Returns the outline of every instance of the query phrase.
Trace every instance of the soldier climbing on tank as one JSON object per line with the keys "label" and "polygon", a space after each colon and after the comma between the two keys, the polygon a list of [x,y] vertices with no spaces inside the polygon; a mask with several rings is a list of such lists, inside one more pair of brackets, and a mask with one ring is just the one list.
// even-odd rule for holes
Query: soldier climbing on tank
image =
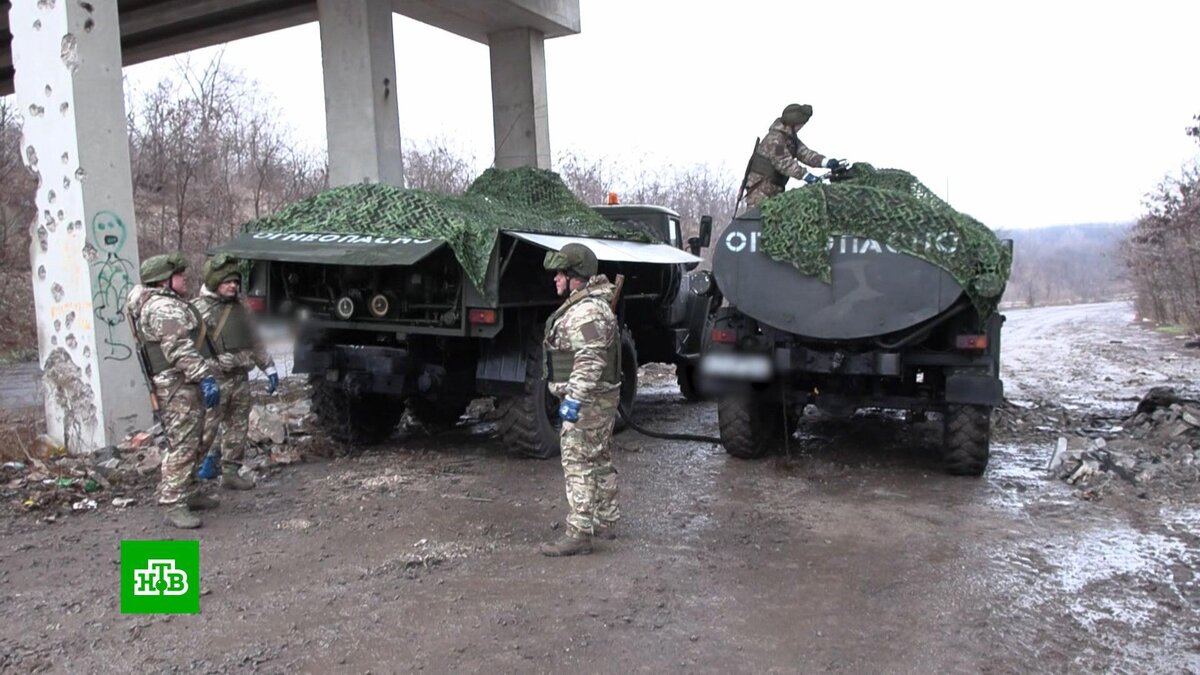
{"label": "soldier climbing on tank", "polygon": [[167,449],[161,463],[161,478],[157,491],[158,504],[166,506],[165,522],[173,527],[188,529],[200,527],[201,521],[192,511],[218,506],[217,501],[197,491],[195,472],[201,454],[205,409],[215,408],[220,403],[220,390],[208,361],[214,356],[200,333],[203,321],[186,301],[187,283],[184,274],[187,265],[182,254],[155,255],[143,262],[140,269],[141,285],[134,286],[129,295],[126,308],[140,352],[139,357],[150,380],[152,395],[167,442]]}
{"label": "soldier climbing on tank", "polygon": [[611,440],[620,396],[620,330],[611,304],[617,292],[606,276],[598,274],[598,262],[594,253],[582,244],[572,243],[545,255],[544,268],[556,272],[554,279],[557,294],[567,299],[547,320],[544,343],[546,377],[550,392],[561,401],[558,412],[561,422],[561,460],[564,471],[569,510],[564,534],[557,541],[542,546],[541,551],[546,556],[565,556],[592,553],[592,538],[613,539],[619,515],[616,476],[611,457]]}
{"label": "soldier climbing on tank", "polygon": [[780,117],[773,122],[767,134],[757,145],[749,160],[741,188],[749,208],[757,207],[765,200],[783,192],[789,179],[794,178],[811,184],[821,180],[804,167],[836,169],[845,165],[845,160],[828,158],[806,146],[798,137],[798,132],[811,118],[813,110],[811,105],[792,103],[784,108]]}

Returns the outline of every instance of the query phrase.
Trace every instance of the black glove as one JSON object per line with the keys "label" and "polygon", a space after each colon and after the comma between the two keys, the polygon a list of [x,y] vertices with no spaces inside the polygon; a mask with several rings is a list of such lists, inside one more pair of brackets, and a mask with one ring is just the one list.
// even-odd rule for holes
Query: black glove
{"label": "black glove", "polygon": [[811,185],[817,183],[821,181],[821,177],[820,177],[810,172],[803,177],[804,183]]}
{"label": "black glove", "polygon": [[833,158],[828,158],[825,163],[825,167],[830,169],[846,168],[847,164],[846,160],[842,160]]}

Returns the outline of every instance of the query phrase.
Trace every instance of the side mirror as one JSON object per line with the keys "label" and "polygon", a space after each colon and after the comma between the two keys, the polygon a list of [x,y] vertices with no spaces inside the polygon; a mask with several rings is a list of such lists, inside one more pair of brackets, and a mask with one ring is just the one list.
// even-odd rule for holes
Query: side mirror
{"label": "side mirror", "polygon": [[703,249],[709,247],[711,243],[712,227],[712,217],[709,215],[705,215],[700,218],[699,233],[700,245]]}
{"label": "side mirror", "polygon": [[693,255],[699,255],[700,250],[709,246],[711,242],[712,220],[711,216],[706,215],[701,217],[700,222],[698,236],[689,238],[688,243],[689,252]]}

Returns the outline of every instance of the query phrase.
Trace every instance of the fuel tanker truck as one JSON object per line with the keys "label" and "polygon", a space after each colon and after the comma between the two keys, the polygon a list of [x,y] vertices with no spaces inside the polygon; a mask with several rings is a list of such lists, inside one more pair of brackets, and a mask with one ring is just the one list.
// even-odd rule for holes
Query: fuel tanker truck
{"label": "fuel tanker truck", "polygon": [[996,310],[1011,268],[1011,240],[999,240],[988,227],[950,207],[907,172],[859,164],[827,174],[824,181],[782,193],[738,214],[714,242],[712,271],[693,271],[692,289],[710,299],[710,309],[699,367],[701,391],[717,398],[721,442],[729,454],[741,458],[759,458],[790,435],[808,403],[832,414],[847,415],[866,407],[942,413],[944,465],[948,473],[980,476],[988,463],[991,410],[1004,399],[999,370],[1002,315]]}

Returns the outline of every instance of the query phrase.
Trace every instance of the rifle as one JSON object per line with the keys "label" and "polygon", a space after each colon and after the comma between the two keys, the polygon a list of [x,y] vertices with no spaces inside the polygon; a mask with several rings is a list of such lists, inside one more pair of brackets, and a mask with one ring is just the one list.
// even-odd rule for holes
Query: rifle
{"label": "rifle", "polygon": [[738,191],[733,212],[736,217],[739,206],[744,196],[747,182],[753,161],[754,154],[755,154],[761,141],[761,137],[757,137],[751,154],[746,166],[741,184]]}
{"label": "rifle", "polygon": [[625,278],[623,274],[616,274],[615,289],[613,297],[609,304],[614,313],[616,312],[622,291]]}
{"label": "rifle", "polygon": [[135,318],[130,310],[126,308],[125,313],[130,329],[137,344],[136,355],[143,375],[146,382],[153,417],[161,427],[165,436],[166,430],[161,417],[160,404],[154,388],[152,373],[149,366],[149,359],[145,350],[145,345],[138,330]]}

